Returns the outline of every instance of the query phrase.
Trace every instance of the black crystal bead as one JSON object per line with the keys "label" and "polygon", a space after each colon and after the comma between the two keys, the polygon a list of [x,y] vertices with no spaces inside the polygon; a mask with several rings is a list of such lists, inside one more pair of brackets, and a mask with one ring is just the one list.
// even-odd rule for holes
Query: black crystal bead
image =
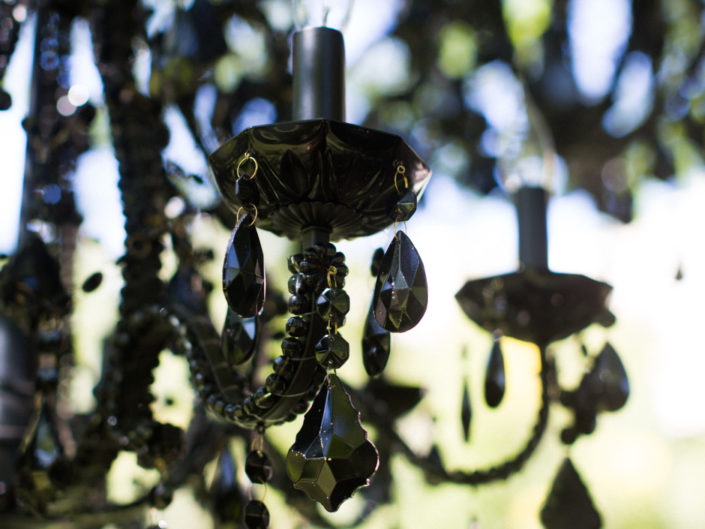
{"label": "black crystal bead", "polygon": [[315,356],[319,364],[325,368],[338,369],[346,362],[349,356],[349,344],[339,333],[332,335],[327,334],[322,337],[315,347]]}
{"label": "black crystal bead", "polygon": [[323,319],[339,323],[343,320],[344,316],[349,312],[350,306],[350,299],[347,293],[341,288],[328,288],[321,293],[316,302],[316,308],[318,313]]}
{"label": "black crystal bead", "polygon": [[262,450],[252,450],[247,456],[245,464],[245,473],[252,483],[262,484],[271,481],[273,473],[273,468],[267,455]]}
{"label": "black crystal bead", "polygon": [[392,212],[392,216],[396,222],[403,222],[411,218],[415,212],[417,207],[417,196],[413,191],[409,191],[403,195],[395,205]]}
{"label": "black crystal bead", "polygon": [[256,500],[250,500],[245,508],[244,524],[247,529],[267,529],[269,525],[269,512],[266,506],[263,502]]}
{"label": "black crystal bead", "polygon": [[224,358],[229,364],[239,365],[250,359],[256,350],[258,320],[258,316],[247,318],[242,318],[228,307],[222,333],[221,345]]}
{"label": "black crystal bead", "polygon": [[309,288],[305,281],[305,275],[296,273],[291,276],[288,281],[288,291],[292,294],[302,295],[308,292]]}
{"label": "black crystal bead", "polygon": [[382,260],[373,297],[373,302],[375,317],[380,325],[391,332],[404,332],[414,327],[421,319],[426,309],[428,299],[426,278],[424,266],[416,249],[406,234],[400,231],[396,233]]}
{"label": "black crystal bead", "polygon": [[376,376],[382,373],[387,364],[391,348],[391,337],[389,332],[380,326],[374,316],[371,306],[366,319],[362,341],[362,356],[365,369],[369,376]]}
{"label": "black crystal bead", "polygon": [[352,495],[356,489],[369,483],[369,479],[377,469],[379,462],[378,451],[367,438],[367,433],[361,425],[358,412],[352,405],[350,398],[338,377],[330,374],[328,384],[323,384],[310,409],[305,415],[303,424],[286,458],[287,473],[294,483],[294,487],[305,492],[310,498],[320,503],[327,511],[336,511],[344,500]]}
{"label": "black crystal bead", "polygon": [[234,312],[243,317],[253,317],[261,311],[264,301],[266,280],[263,263],[263,254],[256,228],[251,225],[252,219],[249,214],[245,214],[239,221],[232,234],[227,247],[223,268],[223,290],[229,306]]}
{"label": "black crystal bead", "polygon": [[287,262],[289,271],[294,274],[300,271],[300,263],[303,258],[303,254],[294,254],[288,258]]}
{"label": "black crystal bead", "polygon": [[294,337],[300,337],[305,335],[307,331],[308,326],[302,317],[294,316],[289,318],[286,324],[285,329],[287,334]]}
{"label": "black crystal bead", "polygon": [[288,303],[288,309],[290,313],[295,314],[303,314],[306,310],[306,299],[303,297],[298,295],[294,295],[289,298]]}
{"label": "black crystal bead", "polygon": [[159,483],[149,492],[149,500],[151,505],[156,508],[162,510],[169,506],[173,499],[173,489],[163,483]]}
{"label": "black crystal bead", "polygon": [[282,340],[281,348],[283,353],[288,357],[293,358],[300,358],[302,354],[304,349],[304,345],[299,339],[292,337],[287,337]]}
{"label": "black crystal bead", "polygon": [[274,395],[282,395],[286,391],[287,385],[287,380],[275,373],[271,373],[265,381],[265,389]]}

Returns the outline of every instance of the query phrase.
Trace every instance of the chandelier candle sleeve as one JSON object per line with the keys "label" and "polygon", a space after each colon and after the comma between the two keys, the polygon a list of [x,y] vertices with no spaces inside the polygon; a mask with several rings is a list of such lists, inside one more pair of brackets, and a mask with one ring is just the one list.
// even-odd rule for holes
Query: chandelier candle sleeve
{"label": "chandelier candle sleeve", "polygon": [[516,191],[515,200],[517,215],[519,235],[519,260],[522,268],[528,268],[540,270],[548,270],[548,255],[546,215],[548,194],[544,188],[537,186],[522,186]]}
{"label": "chandelier candle sleeve", "polygon": [[293,34],[293,117],[295,121],[321,118],[337,121],[345,121],[345,58],[343,36],[339,31],[328,27],[306,27]]}

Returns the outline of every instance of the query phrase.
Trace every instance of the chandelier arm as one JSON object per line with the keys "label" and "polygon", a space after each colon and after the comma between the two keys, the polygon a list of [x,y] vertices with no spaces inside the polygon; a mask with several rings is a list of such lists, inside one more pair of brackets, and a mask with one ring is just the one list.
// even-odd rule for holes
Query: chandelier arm
{"label": "chandelier arm", "polygon": [[447,471],[434,452],[426,456],[420,456],[411,449],[396,431],[390,429],[389,434],[392,440],[409,462],[423,470],[427,480],[431,483],[447,482],[475,486],[506,479],[520,471],[536,449],[546,431],[549,415],[549,408],[551,399],[549,393],[549,375],[550,371],[546,356],[546,348],[540,345],[540,368],[541,402],[531,435],[523,447],[516,455],[502,463],[488,468],[467,472],[460,470]]}

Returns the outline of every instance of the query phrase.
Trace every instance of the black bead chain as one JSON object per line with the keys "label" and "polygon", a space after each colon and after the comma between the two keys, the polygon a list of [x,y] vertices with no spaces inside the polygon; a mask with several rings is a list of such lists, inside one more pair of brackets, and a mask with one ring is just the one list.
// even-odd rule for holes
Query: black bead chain
{"label": "black bead chain", "polygon": [[[248,379],[234,366],[225,361],[217,332],[206,318],[191,318],[186,330],[186,341],[190,342],[188,356],[192,378],[200,397],[211,412],[221,418],[248,429],[278,424],[295,419],[297,415],[305,412],[325,378],[325,368],[316,360],[316,347],[336,324],[342,324],[344,314],[334,306],[340,307],[340,299],[348,295],[342,290],[348,270],[344,263],[345,257],[331,244],[319,244],[289,258],[288,265],[292,275],[288,283],[289,292],[288,309],[292,316],[286,324],[286,335],[281,344],[282,354],[273,361],[273,372],[266,379],[264,385],[252,390]],[[326,290],[336,291],[323,299],[332,301],[327,309],[319,309],[319,301]]]}
{"label": "black bead chain", "polygon": [[[258,426],[245,462],[245,473],[252,483],[250,491],[250,499],[245,507],[244,522],[247,529],[267,529],[269,522],[269,512],[266,506],[263,502],[267,484],[271,481],[273,473],[273,468],[269,458],[263,450],[263,446],[264,426]],[[253,489],[255,484],[264,485],[264,493],[261,500],[254,499]]]}

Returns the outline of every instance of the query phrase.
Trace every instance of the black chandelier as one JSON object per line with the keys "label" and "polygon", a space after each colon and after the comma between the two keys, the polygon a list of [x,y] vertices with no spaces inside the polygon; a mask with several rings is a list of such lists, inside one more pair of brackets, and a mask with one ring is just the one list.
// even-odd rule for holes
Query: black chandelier
{"label": "black chandelier", "polygon": [[[191,359],[192,374],[203,381],[200,390],[214,414],[263,435],[265,427],[293,419],[308,409],[302,428],[286,458],[287,473],[295,485],[332,512],[357,488],[367,484],[378,466],[378,451],[368,439],[342,382],[333,371],[343,366],[349,356],[349,345],[339,332],[351,304],[344,287],[347,272],[344,255],[329,241],[370,235],[393,223],[407,221],[416,210],[417,198],[430,178],[430,170],[400,137],[344,122],[344,50],[342,33],[327,27],[306,27],[293,35],[294,122],[250,128],[221,146],[209,159],[225,202],[236,213],[237,223],[228,244],[223,270],[223,288],[229,307],[224,332],[227,358],[209,356],[207,350]],[[424,267],[418,252],[404,231],[395,231],[394,238],[381,257],[364,340],[365,365],[373,375],[381,373],[389,355],[389,332],[404,332],[418,324],[427,307],[427,288]],[[257,339],[243,330],[249,326],[257,330],[265,296],[265,277],[262,251],[256,226],[301,242],[302,252],[289,257],[289,314],[281,355],[274,362],[274,371],[260,388],[254,389],[229,368],[250,360]],[[245,516],[267,518],[265,505],[256,501],[248,503]],[[269,466],[261,449],[248,455]],[[226,368],[215,371],[224,359]]]}
{"label": "black chandelier", "polygon": [[[158,527],[159,510],[168,507],[176,490],[190,484],[211,512],[218,528],[242,523],[249,529],[269,527],[269,514],[259,484],[281,491],[289,505],[316,526],[335,527],[330,517],[320,516],[316,503],[332,513],[357,490],[367,503],[352,526],[364,522],[377,505],[392,502],[390,460],[398,453],[422,472],[428,482],[476,486],[508,478],[522,469],[546,432],[550,405],[557,402],[571,412],[574,421],[560,433],[567,446],[595,429],[597,414],[622,408],[630,392],[626,373],[615,350],[606,343],[574,390],[559,387],[551,345],[595,323],[609,327],[615,320],[606,305],[611,286],[581,275],[552,272],[547,265],[546,190],[526,185],[517,191],[520,266],[517,272],[467,281],[455,298],[471,321],[494,335],[485,378],[485,402],[492,409],[502,404],[506,384],[501,339],[506,336],[536,344],[539,350],[541,399],[536,421],[522,449],[499,463],[473,471],[447,469],[436,449],[418,454],[397,430],[396,421],[420,403],[422,388],[392,384],[383,373],[391,352],[391,333],[410,331],[424,316],[428,298],[425,269],[419,253],[400,225],[412,217],[432,171],[399,136],[345,122],[345,61],[342,33],[328,27],[306,27],[293,34],[293,121],[253,127],[224,142],[208,159],[225,207],[216,213],[232,230],[222,269],[222,288],[228,307],[220,333],[206,308],[210,285],[197,269],[210,257],[191,246],[188,227],[199,211],[187,204],[178,215],[165,215],[165,206],[179,187],[160,155],[169,138],[158,102],[137,90],[132,79],[132,47],[127,30],[140,15],[135,1],[130,9],[109,3],[99,8],[92,24],[112,131],[126,221],[125,253],[119,260],[124,278],[118,324],[104,344],[102,372],[94,393],[97,405],[90,414],[69,414],[63,408],[73,362],[71,339],[71,255],[80,218],[76,212],[71,175],[77,156],[87,148],[87,129],[95,114],[88,104],[67,117],[56,112],[56,99],[66,94],[71,22],[77,14],[65,5],[38,8],[33,102],[27,122],[28,148],[23,226],[40,225],[24,231],[17,251],[0,270],[0,440],[0,520],[18,528],[71,523],[76,527],[143,526],[146,509],[152,512],[150,527]],[[375,234],[391,226],[394,232],[388,247],[374,252],[371,269],[376,281],[361,339],[363,365],[370,379],[360,388],[345,384],[337,372],[349,358],[349,343],[341,334],[351,301],[344,287],[348,268],[333,242]],[[151,412],[153,372],[163,349],[186,359],[197,397],[192,420],[186,429],[157,420]],[[601,527],[600,516],[569,458],[560,468],[540,516],[546,529]],[[105,495],[105,475],[119,452],[135,452],[140,467],[157,469],[160,482],[135,501],[119,505]],[[258,234],[260,228],[300,244],[300,251],[288,258],[288,295],[266,282],[266,260]],[[303,417],[301,428],[284,456],[266,438],[267,429]],[[9,2],[0,6],[8,31],[1,52],[10,56],[20,27]],[[230,439],[245,442],[244,471],[251,484],[247,494],[239,481]],[[158,276],[166,238],[179,262],[167,285]],[[460,408],[464,437],[469,439],[472,410],[466,385]],[[85,293],[99,288],[100,272],[82,282]],[[270,360],[265,347],[280,339],[281,354]],[[206,484],[203,469],[215,460],[215,479]],[[362,424],[374,427],[374,444]],[[287,317],[283,334],[277,327],[280,318]]]}

